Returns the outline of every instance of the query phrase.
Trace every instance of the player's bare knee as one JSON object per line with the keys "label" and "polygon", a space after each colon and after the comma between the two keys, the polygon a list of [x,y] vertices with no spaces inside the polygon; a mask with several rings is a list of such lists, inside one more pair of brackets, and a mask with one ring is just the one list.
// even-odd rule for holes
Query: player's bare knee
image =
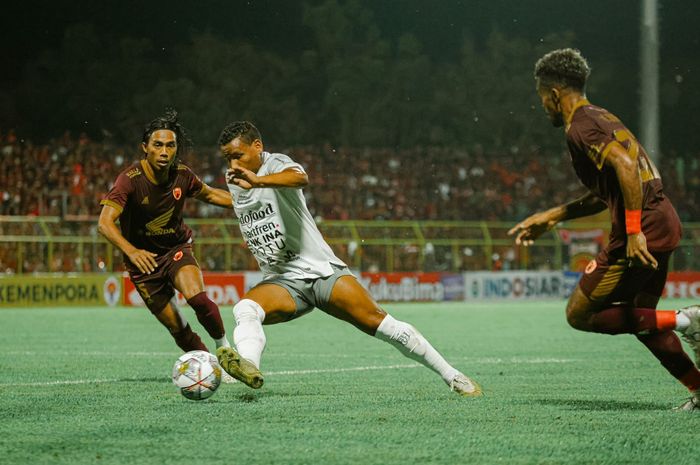
{"label": "player's bare knee", "polygon": [[589,318],[592,311],[591,300],[577,287],[572,294],[567,304],[566,313],[567,323],[574,328],[583,331],[590,331],[591,329],[589,322]]}
{"label": "player's bare knee", "polygon": [[360,318],[355,318],[354,324],[357,328],[370,335],[375,335],[379,327],[386,317],[388,315],[378,307],[375,309],[370,309],[365,312],[363,312]]}
{"label": "player's bare knee", "polygon": [[596,311],[594,306],[580,303],[577,305],[572,305],[571,301],[567,307],[566,314],[568,324],[575,329],[589,332],[594,330],[591,323],[591,317],[594,313]]}
{"label": "player's bare knee", "polygon": [[581,318],[580,314],[567,308],[566,315],[567,322],[572,328],[577,329],[583,331],[587,331],[588,329],[587,323],[585,319]]}

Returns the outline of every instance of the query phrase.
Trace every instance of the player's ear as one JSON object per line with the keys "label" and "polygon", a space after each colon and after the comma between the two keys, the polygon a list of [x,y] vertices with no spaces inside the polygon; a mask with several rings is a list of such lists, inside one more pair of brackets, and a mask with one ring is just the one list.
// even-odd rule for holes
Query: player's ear
{"label": "player's ear", "polygon": [[147,148],[146,144],[142,142],[141,147],[142,145],[142,149],[145,155],[146,153],[147,155]]}
{"label": "player's ear", "polygon": [[560,109],[561,95],[561,90],[555,87],[550,88],[550,93],[552,101],[555,105],[557,109]]}

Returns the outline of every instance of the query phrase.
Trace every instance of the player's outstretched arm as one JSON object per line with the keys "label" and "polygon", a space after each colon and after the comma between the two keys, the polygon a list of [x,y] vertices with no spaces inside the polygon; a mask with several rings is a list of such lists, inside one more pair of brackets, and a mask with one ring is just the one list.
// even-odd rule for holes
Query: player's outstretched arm
{"label": "player's outstretched arm", "polygon": [[626,254],[632,265],[640,265],[644,267],[657,268],[659,263],[648,250],[646,239],[641,229],[641,218],[643,190],[637,157],[637,146],[632,144],[630,152],[617,142],[611,142],[605,162],[615,170],[624,200],[627,237]]}
{"label": "player's outstretched arm", "polygon": [[544,233],[550,230],[559,222],[563,219],[564,210],[564,206],[558,206],[545,211],[536,213],[530,216],[516,225],[508,231],[508,235],[515,235],[515,241],[517,245],[529,246]]}
{"label": "player's outstretched arm", "polygon": [[141,272],[149,274],[158,266],[155,260],[156,254],[151,252],[134,247],[121,233],[115,224],[121,213],[121,212],[115,208],[109,205],[104,205],[98,221],[98,231],[109,241],[115,246],[118,247]]}
{"label": "player's outstretched arm", "polygon": [[252,171],[238,165],[236,161],[232,161],[227,172],[227,179],[229,183],[232,183],[244,189],[261,188],[302,188],[308,185],[308,178],[307,174],[295,168],[289,168],[283,171],[263,176],[259,176]]}
{"label": "player's outstretched arm", "polygon": [[229,191],[217,188],[213,188],[205,184],[204,183],[202,188],[198,194],[194,198],[204,202],[225,208],[232,209],[233,207],[231,195]]}
{"label": "player's outstretched arm", "polygon": [[555,207],[545,211],[536,213],[522,221],[508,231],[509,235],[515,235],[515,241],[517,245],[529,246],[544,233],[550,230],[557,224],[562,221],[591,215],[599,212],[607,208],[606,204],[591,193],[588,193],[582,197],[566,204]]}

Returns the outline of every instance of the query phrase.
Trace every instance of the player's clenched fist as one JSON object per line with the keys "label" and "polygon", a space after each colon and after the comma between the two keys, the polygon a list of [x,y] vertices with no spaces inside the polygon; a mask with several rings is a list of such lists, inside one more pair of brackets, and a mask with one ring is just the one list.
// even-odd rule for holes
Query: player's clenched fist
{"label": "player's clenched fist", "polygon": [[250,189],[255,186],[258,177],[254,172],[239,165],[236,161],[232,161],[226,173],[227,182],[238,186],[244,189]]}

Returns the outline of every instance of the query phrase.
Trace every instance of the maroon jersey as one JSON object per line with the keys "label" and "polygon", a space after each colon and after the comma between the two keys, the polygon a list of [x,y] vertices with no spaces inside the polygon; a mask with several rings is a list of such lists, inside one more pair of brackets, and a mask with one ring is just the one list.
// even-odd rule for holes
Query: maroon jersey
{"label": "maroon jersey", "polygon": [[566,131],[567,143],[575,171],[582,183],[595,195],[606,203],[610,211],[612,223],[608,250],[612,250],[626,245],[625,210],[623,195],[616,173],[612,167],[605,165],[605,160],[613,143],[618,143],[624,147],[633,159],[636,158],[642,182],[643,195],[642,212],[642,230],[647,240],[647,246],[650,251],[670,251],[677,247],[681,236],[681,228],[680,221],[674,208],[669,199],[664,196],[662,183],[659,173],[642,146],[618,118],[604,109],[593,105],[584,99],[577,104],[572,113],[571,120],[567,122]]}
{"label": "maroon jersey", "polygon": [[[167,182],[159,185],[144,169],[145,159],[130,166],[119,174],[114,185],[101,202],[102,205],[108,205],[122,212],[119,219],[122,235],[135,247],[161,255],[165,254],[174,247],[187,243],[191,239],[192,231],[183,223],[182,214],[186,198],[196,196],[201,190],[204,184],[186,165],[178,164],[177,169],[172,170]],[[135,268],[125,255],[125,261],[128,268]]]}

